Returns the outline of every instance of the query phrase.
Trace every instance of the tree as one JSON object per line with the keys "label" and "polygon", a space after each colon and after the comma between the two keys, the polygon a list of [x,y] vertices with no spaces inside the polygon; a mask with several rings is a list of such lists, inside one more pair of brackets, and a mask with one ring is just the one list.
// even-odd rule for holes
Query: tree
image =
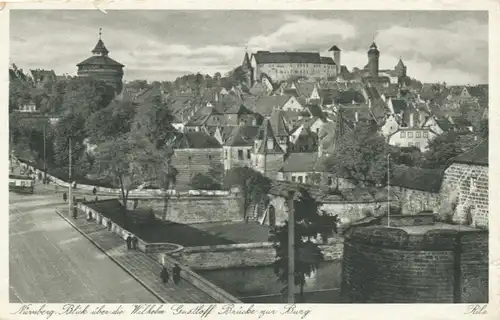
{"label": "tree", "polygon": [[92,78],[76,78],[64,83],[63,110],[65,113],[69,112],[82,115],[81,116],[85,119],[95,112],[107,107],[113,99],[115,95],[114,88],[106,82]]}
{"label": "tree", "polygon": [[[295,265],[294,284],[300,286],[300,296],[303,301],[303,291],[306,277],[309,276],[318,269],[320,262],[324,259],[323,254],[316,240],[320,237],[325,237],[329,232],[336,231],[338,221],[337,217],[327,217],[323,211],[321,215],[319,210],[321,203],[315,200],[305,189],[301,188],[294,200],[295,238]],[[271,241],[276,252],[276,257],[274,263],[274,272],[277,276],[279,281],[288,285],[288,240],[289,222],[287,219],[282,226],[273,227],[270,231],[269,241]]]}
{"label": "tree", "polygon": [[353,130],[348,132],[341,137],[336,152],[325,160],[325,166],[328,172],[332,172],[338,177],[343,177],[353,181],[359,185],[372,186],[385,183],[387,176],[387,156],[389,148],[385,141],[384,137],[379,134],[375,125],[366,124],[356,126]]}
{"label": "tree", "polygon": [[234,167],[228,171],[224,179],[224,185],[226,188],[230,188],[234,186],[238,186],[242,197],[244,216],[246,222],[247,212],[251,205],[259,203],[265,200],[268,193],[271,187],[271,181],[260,173],[248,167]]}
{"label": "tree", "polygon": [[215,181],[209,174],[201,173],[197,173],[191,180],[190,185],[193,189],[204,190],[218,190],[221,188],[220,184]]}
{"label": "tree", "polygon": [[85,124],[86,132],[91,143],[96,144],[104,141],[107,139],[130,132],[135,112],[135,107],[131,101],[113,101],[110,105],[92,114],[87,120]]}
{"label": "tree", "polygon": [[123,204],[122,211],[122,215],[125,229],[128,223],[127,214],[127,203],[130,191],[139,186],[144,180],[144,163],[148,162],[144,160],[144,150],[141,145],[138,145],[136,140],[129,135],[124,135],[104,142],[98,145],[95,151],[94,165],[96,172],[103,178],[107,179],[120,188],[121,196]]}
{"label": "tree", "polygon": [[423,161],[423,157],[422,153],[419,148],[411,146],[413,147],[397,147],[391,148],[390,155],[391,153],[391,161],[393,161],[395,165],[402,164],[411,167],[417,166],[421,166]]}
{"label": "tree", "polygon": [[437,169],[442,168],[447,165],[449,160],[457,156],[462,153],[462,150],[458,139],[459,135],[453,131],[449,131],[435,137],[429,142],[427,151],[424,154],[425,159],[424,164],[424,168],[433,168]]}

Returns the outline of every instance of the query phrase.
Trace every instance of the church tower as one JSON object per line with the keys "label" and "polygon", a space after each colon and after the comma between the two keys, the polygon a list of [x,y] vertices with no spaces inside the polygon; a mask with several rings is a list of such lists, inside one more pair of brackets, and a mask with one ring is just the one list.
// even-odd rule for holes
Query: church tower
{"label": "church tower", "polygon": [[122,82],[124,65],[123,65],[112,59],[108,56],[109,52],[101,38],[102,34],[102,28],[99,31],[99,38],[95,47],[92,51],[93,55],[87,59],[77,64],[78,69],[76,74],[80,77],[90,77],[110,83],[114,87],[117,94],[122,93],[123,84]]}
{"label": "church tower", "polygon": [[329,52],[332,52],[332,57],[336,65],[336,74],[338,75],[340,74],[341,64],[341,50],[335,45],[333,45],[329,50]]}
{"label": "church tower", "polygon": [[245,53],[243,61],[241,67],[245,75],[246,83],[249,88],[253,86],[254,81],[253,76],[253,70],[247,50],[245,50]]}
{"label": "church tower", "polygon": [[369,76],[372,77],[378,77],[379,67],[379,59],[380,53],[375,43],[376,42],[373,42],[368,52],[368,64]]}

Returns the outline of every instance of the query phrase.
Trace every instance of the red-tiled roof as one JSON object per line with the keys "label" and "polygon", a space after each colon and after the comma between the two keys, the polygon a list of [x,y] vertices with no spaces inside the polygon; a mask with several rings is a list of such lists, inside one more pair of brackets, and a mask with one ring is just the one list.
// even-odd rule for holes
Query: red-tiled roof
{"label": "red-tiled roof", "polygon": [[488,138],[469,151],[462,154],[454,158],[453,162],[457,163],[461,163],[481,165],[488,165]]}

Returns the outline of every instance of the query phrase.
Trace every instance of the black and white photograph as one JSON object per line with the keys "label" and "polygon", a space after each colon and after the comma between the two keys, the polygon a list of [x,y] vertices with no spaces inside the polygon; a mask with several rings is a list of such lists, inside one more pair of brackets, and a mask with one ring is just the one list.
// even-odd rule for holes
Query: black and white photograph
{"label": "black and white photograph", "polygon": [[299,308],[303,304],[454,304],[487,305],[491,298],[489,239],[489,36],[492,32],[488,10],[286,10],[166,10],[68,10],[9,9],[8,120],[8,235],[9,303],[14,304],[287,304]]}

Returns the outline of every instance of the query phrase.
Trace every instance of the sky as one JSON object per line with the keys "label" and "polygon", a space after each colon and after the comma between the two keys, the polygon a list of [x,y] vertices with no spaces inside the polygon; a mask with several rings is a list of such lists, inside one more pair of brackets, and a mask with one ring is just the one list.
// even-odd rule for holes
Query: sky
{"label": "sky", "polygon": [[341,63],[350,69],[354,67],[363,68],[367,62],[367,50],[374,40],[380,51],[380,69],[392,69],[401,57],[407,68],[408,75],[423,82],[445,82],[449,84],[475,84],[488,82],[488,15],[486,11],[285,11],[222,11],[126,10],[101,12],[96,10],[12,10],[10,20],[10,61],[25,70],[35,68],[55,70],[57,74],[76,74],[76,64],[88,58],[98,39],[99,28],[102,28],[102,38],[112,58],[125,65],[124,80],[145,79],[149,81],[173,80],[182,75],[199,72],[212,75],[216,72],[224,73],[241,64],[246,48],[250,53],[258,50],[281,51],[310,51],[328,55],[327,50],[335,43],[341,50]]}

